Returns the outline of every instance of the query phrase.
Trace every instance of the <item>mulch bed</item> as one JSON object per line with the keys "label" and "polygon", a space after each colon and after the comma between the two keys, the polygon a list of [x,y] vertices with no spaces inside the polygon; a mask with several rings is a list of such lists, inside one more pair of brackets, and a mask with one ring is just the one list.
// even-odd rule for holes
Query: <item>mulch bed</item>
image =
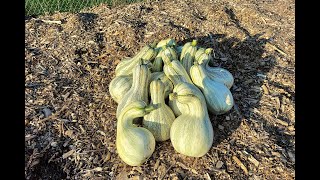
{"label": "mulch bed", "polygon": [[[69,13],[55,13],[25,20],[25,152],[25,179],[194,179],[295,179],[295,28],[294,1],[255,1],[251,0],[179,1],[160,1],[136,3],[112,8],[102,5],[75,14]],[[201,158],[186,157],[174,151],[170,141],[157,143],[155,151],[149,160],[140,167],[132,167],[127,165],[118,157],[115,144],[116,122],[115,112],[117,105],[111,98],[107,86],[113,78],[116,65],[124,58],[133,56],[146,44],[170,37],[175,39],[179,45],[197,38],[201,46],[213,48],[216,56],[215,65],[229,70],[234,76],[235,82],[231,90],[235,100],[235,106],[230,112],[218,116],[210,115],[215,134],[214,144],[209,152]]]}

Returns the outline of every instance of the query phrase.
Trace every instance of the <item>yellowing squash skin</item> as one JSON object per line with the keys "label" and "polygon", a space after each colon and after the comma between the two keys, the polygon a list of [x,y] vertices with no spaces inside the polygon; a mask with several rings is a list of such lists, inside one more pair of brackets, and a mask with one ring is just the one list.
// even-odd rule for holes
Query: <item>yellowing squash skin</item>
{"label": "yellowing squash skin", "polygon": [[142,127],[138,127],[133,124],[133,119],[137,118],[142,117],[154,109],[147,106],[145,102],[141,101],[133,101],[130,105],[126,106],[120,114],[117,123],[117,128],[116,145],[117,151],[121,159],[126,163],[131,166],[139,166],[145,162],[151,156],[155,149],[155,141],[154,137],[150,131]]}
{"label": "yellowing squash skin", "polygon": [[144,117],[143,122],[143,126],[149,130],[150,131],[151,131],[154,136],[156,141],[165,141],[169,139],[170,137],[170,129],[173,122],[175,118],[175,116],[171,109],[165,104],[164,97],[165,91],[165,87],[161,80],[155,80],[150,83],[150,89],[152,105],[157,108],[145,116]]}
{"label": "yellowing squash skin", "polygon": [[174,88],[174,92],[168,96],[176,99],[180,103],[185,104],[189,107],[190,111],[184,112],[178,117],[174,121],[171,127],[170,134],[170,138],[173,146],[176,151],[184,155],[194,157],[200,157],[205,155],[210,149],[212,145],[213,141],[214,132],[209,117],[207,110],[206,104],[204,98],[199,89],[192,85],[187,83],[181,83]]}

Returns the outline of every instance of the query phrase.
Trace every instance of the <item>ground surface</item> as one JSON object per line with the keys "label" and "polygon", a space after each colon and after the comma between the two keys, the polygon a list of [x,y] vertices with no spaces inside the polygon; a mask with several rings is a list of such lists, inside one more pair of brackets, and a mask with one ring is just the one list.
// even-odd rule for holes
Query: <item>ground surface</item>
{"label": "ground surface", "polygon": [[[295,179],[295,58],[295,45],[294,14],[295,4],[293,0],[268,0],[264,1],[242,0],[227,1],[218,0],[214,1],[160,1],[149,3],[138,3],[109,9],[106,5],[84,11],[78,14],[64,13],[26,19],[25,40],[25,155],[25,173],[26,179],[166,179]],[[215,48],[216,65],[227,69],[235,76],[235,83],[232,89],[236,105],[229,113],[218,116],[210,115],[215,131],[214,147],[202,158],[189,158],[175,152],[170,142],[157,143],[155,151],[150,159],[141,167],[130,167],[119,159],[115,146],[115,135],[116,123],[115,112],[117,104],[111,99],[108,90],[108,84],[114,76],[114,69],[121,59],[132,56],[146,43],[170,37],[176,39],[180,44],[197,38],[200,45]],[[60,24],[41,20],[62,21]]]}

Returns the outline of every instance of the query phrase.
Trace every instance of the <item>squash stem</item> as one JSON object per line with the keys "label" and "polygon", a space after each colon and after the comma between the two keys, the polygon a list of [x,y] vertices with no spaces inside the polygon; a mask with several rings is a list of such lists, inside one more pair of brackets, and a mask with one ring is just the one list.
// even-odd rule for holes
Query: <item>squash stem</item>
{"label": "squash stem", "polygon": [[210,54],[214,51],[213,50],[212,48],[207,48],[205,51],[205,53],[209,55]]}
{"label": "squash stem", "polygon": [[149,105],[144,108],[146,109],[144,109],[147,114],[156,109],[154,105]]}
{"label": "squash stem", "polygon": [[197,44],[197,40],[193,40],[191,44],[191,46],[196,46]]}

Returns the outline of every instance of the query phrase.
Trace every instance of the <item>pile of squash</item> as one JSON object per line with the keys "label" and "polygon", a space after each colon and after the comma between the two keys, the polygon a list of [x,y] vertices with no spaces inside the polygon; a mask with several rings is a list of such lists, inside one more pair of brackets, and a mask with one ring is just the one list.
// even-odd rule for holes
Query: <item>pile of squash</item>
{"label": "pile of squash", "polygon": [[116,77],[109,83],[109,91],[111,96],[118,104],[116,113],[117,121],[116,147],[119,155],[122,160],[129,165],[134,166],[138,166],[144,163],[151,156],[155,149],[156,141],[165,141],[170,139],[173,146],[177,152],[187,156],[196,157],[204,156],[212,146],[214,133],[212,125],[209,118],[209,112],[216,115],[220,115],[227,112],[232,108],[234,103],[232,94],[229,90],[233,84],[234,79],[231,73],[225,69],[211,66],[213,59],[213,48],[205,48],[197,46],[197,39],[186,43],[182,46],[177,46],[175,40],[168,38],[157,43],[149,44],[144,47],[132,58],[123,59],[117,66],[115,70]]}

